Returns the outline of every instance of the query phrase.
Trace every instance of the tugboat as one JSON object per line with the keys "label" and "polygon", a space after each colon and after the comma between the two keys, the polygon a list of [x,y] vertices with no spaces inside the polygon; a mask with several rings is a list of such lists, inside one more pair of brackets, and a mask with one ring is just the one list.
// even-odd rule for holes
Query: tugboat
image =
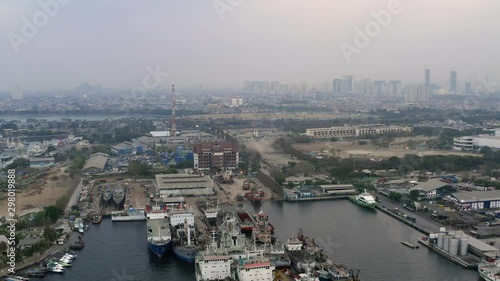
{"label": "tugboat", "polygon": [[369,193],[365,190],[364,191],[364,192],[358,195],[353,195],[348,197],[350,201],[351,201],[359,205],[367,208],[374,209],[376,206],[376,202],[374,197]]}
{"label": "tugboat", "polygon": [[94,215],[94,216],[92,220],[92,224],[99,224],[102,222],[103,216],[101,214],[98,214]]}

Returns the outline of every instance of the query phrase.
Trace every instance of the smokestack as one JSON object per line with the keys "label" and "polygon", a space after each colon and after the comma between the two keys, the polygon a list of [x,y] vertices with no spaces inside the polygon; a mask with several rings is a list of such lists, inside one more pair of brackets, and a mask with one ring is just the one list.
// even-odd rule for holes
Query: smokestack
{"label": "smokestack", "polygon": [[172,121],[171,136],[176,136],[176,121],[175,112],[176,106],[175,95],[175,91],[174,84],[172,84]]}

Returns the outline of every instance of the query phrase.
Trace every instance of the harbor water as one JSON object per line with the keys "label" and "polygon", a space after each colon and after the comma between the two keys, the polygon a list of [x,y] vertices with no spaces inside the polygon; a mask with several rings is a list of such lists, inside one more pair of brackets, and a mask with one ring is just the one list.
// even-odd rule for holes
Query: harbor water
{"label": "harbor water", "polygon": [[[353,269],[360,269],[360,279],[364,281],[412,280],[461,281],[472,281],[481,280],[474,270],[465,270],[423,247],[415,250],[402,245],[401,240],[415,245],[422,234],[379,211],[365,209],[345,200],[338,201],[304,202],[289,203],[265,202],[257,205],[251,204],[244,205],[249,212],[257,212],[261,209],[268,214],[270,221],[276,226],[276,236],[283,242],[289,237],[295,236],[301,227],[307,236],[315,239],[335,261]],[[74,281],[97,280],[195,280],[194,266],[177,260],[171,253],[160,259],[148,251],[146,240],[146,222],[119,222],[112,223],[110,219],[106,219],[99,225],[91,225],[89,230],[84,235],[86,246],[83,250],[75,252],[79,255],[73,265],[62,274],[49,273],[43,280],[70,280]]]}

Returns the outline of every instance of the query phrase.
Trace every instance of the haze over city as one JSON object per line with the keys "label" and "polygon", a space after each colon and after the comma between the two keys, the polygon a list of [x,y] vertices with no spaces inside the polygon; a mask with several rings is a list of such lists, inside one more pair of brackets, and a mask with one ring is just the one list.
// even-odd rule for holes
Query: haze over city
{"label": "haze over city", "polygon": [[[23,34],[24,18],[31,22],[36,12],[44,11],[36,1],[3,1],[0,10],[0,33],[4,36],[0,43],[0,90],[9,91],[19,83],[26,90],[73,89],[83,81],[109,88],[129,88],[141,83],[148,66],[169,74],[161,83],[166,90],[172,82],[185,89],[198,87],[201,83],[207,89],[231,88],[241,89],[245,80],[275,80],[285,82],[304,82],[313,85],[352,74],[360,78],[399,80],[409,83],[423,83],[423,69],[432,69],[432,82],[448,87],[450,71],[457,70],[460,86],[466,81],[475,82],[479,76],[499,77],[498,66],[500,58],[494,55],[500,47],[500,41],[496,35],[499,25],[500,1],[432,0],[406,1],[369,0],[343,1],[249,0],[235,1],[154,1],[143,2],[118,0],[96,1],[72,1],[59,5],[59,10],[29,38]],[[357,28],[364,30],[367,23],[375,20],[374,15],[388,9],[389,4],[398,8],[369,42],[347,59],[341,48],[343,42],[353,47]]]}

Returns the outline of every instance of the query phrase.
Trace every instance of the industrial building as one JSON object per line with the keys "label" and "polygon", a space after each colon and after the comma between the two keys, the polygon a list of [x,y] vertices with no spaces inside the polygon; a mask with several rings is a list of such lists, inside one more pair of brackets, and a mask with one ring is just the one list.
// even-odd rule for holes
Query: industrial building
{"label": "industrial building", "polygon": [[88,160],[86,161],[85,165],[82,170],[82,173],[87,174],[96,174],[103,173],[105,169],[107,163],[109,159],[108,155],[103,153],[96,153],[91,155],[90,155]]}
{"label": "industrial building", "polygon": [[194,169],[200,171],[208,171],[213,168],[223,170],[234,170],[238,166],[239,160],[239,148],[237,142],[227,141],[221,141],[219,142],[204,142],[197,144],[194,148]]}
{"label": "industrial building", "polygon": [[327,185],[321,185],[319,186],[324,194],[327,195],[347,195],[356,194],[356,190],[354,186],[351,184],[331,184]]}
{"label": "industrial building", "polygon": [[447,183],[442,181],[438,178],[432,178],[425,182],[419,182],[411,189],[420,191],[420,197],[424,197],[427,199],[431,199],[436,197],[439,193],[440,189],[442,189],[450,185]]}
{"label": "industrial building", "polygon": [[133,149],[133,147],[131,143],[129,142],[123,142],[121,143],[120,143],[111,147],[111,152],[116,155],[121,156],[125,155],[129,155],[132,153]]}
{"label": "industrial building", "polygon": [[197,196],[210,196],[214,194],[214,181],[208,176],[188,174],[157,174],[156,177],[156,187],[160,197],[166,197]]}
{"label": "industrial building", "polygon": [[464,192],[454,193],[450,196],[446,198],[452,202],[456,205],[460,207],[461,210],[475,210],[479,209],[500,208],[500,190],[496,190],[492,191],[480,191]]}
{"label": "industrial building", "polygon": [[315,138],[321,138],[344,137],[352,137],[366,135],[376,135],[392,133],[410,132],[414,129],[412,127],[404,126],[396,126],[374,125],[368,126],[342,126],[326,128],[320,128],[306,129],[306,135]]}
{"label": "industrial building", "polygon": [[457,137],[453,139],[453,150],[463,150],[470,151],[482,148],[487,146],[491,148],[500,149],[500,129],[495,129],[494,135],[487,135],[467,136]]}
{"label": "industrial building", "polygon": [[43,168],[52,166],[55,162],[55,159],[52,157],[48,157],[50,158],[29,158],[30,167],[33,168]]}

